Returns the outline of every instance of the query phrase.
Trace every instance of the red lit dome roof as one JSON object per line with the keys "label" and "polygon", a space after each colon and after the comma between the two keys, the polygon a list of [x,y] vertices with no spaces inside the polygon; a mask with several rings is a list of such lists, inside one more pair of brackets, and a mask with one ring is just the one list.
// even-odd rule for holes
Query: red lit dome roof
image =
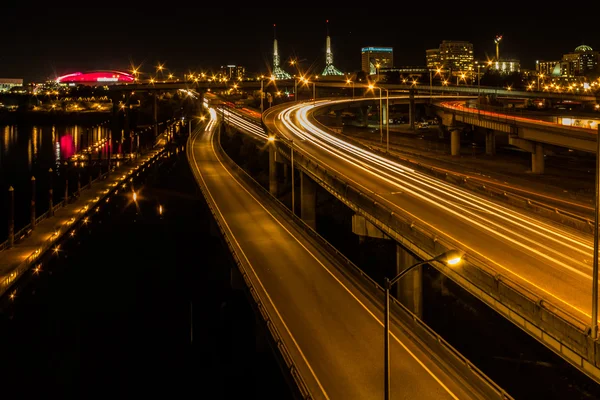
{"label": "red lit dome roof", "polygon": [[104,70],[100,71],[77,72],[61,76],[56,79],[56,83],[75,83],[97,85],[103,85],[119,83],[129,83],[134,81],[134,76],[126,72],[114,70]]}

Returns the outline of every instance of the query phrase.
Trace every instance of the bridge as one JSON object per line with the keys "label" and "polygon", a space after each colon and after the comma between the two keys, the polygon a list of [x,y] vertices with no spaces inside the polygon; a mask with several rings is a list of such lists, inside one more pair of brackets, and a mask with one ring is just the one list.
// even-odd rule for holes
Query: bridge
{"label": "bridge", "polygon": [[278,156],[272,156],[270,183],[273,193],[277,192],[276,161],[290,164],[293,145],[293,167],[301,171],[303,195],[300,200],[306,203],[301,214],[307,223],[314,225],[310,185],[319,184],[353,210],[355,233],[380,232],[379,237],[395,240],[402,259],[428,259],[434,254],[450,248],[459,248],[466,252],[466,261],[460,269],[454,269],[438,265],[440,271],[478,298],[594,380],[600,382],[597,339],[590,336],[591,300],[591,269],[592,239],[589,233],[573,232],[567,227],[548,223],[536,216],[509,208],[478,195],[411,169],[348,140],[343,140],[315,120],[313,115],[337,100],[330,99],[304,103],[284,104],[268,109],[260,122],[254,117],[229,109],[222,110],[223,116],[241,131],[263,141],[270,136],[276,138],[271,147]]}
{"label": "bridge", "polygon": [[[308,225],[274,198],[230,159],[220,146],[218,130],[221,121],[235,119],[250,132],[257,126],[244,125],[249,119],[223,110],[219,113],[211,107],[211,120],[205,127],[200,126],[190,137],[186,151],[196,179],[238,267],[232,277],[234,284],[248,293],[272,340],[272,344],[300,398],[311,399],[347,398],[378,399],[382,397],[384,389],[383,336],[383,288],[369,278],[324,240]],[[398,302],[393,302],[391,358],[391,397],[434,399],[511,399],[506,393]]]}
{"label": "bridge", "polygon": [[[204,92],[209,89],[228,90],[235,86],[242,90],[257,90],[268,87],[269,82],[274,86],[285,87],[297,87],[299,83],[313,85],[317,88],[339,89],[348,91],[354,90],[366,90],[369,86],[363,83],[351,81],[341,77],[337,77],[322,79],[307,79],[299,76],[288,79],[281,79],[273,80],[268,77],[238,81],[230,81],[224,82],[203,80],[199,81],[192,80],[171,82],[167,81],[158,82],[140,81],[133,83],[116,84],[109,86],[109,91],[113,92],[134,91],[169,91],[183,89],[192,89]],[[486,87],[467,85],[457,86],[415,84],[394,84],[378,83],[377,86],[389,91],[406,92],[413,91],[417,94],[432,95],[460,95],[464,96],[483,95],[502,97],[537,99],[541,98],[558,101],[568,101],[600,103],[598,93],[553,92],[545,91],[523,91],[493,87]]]}

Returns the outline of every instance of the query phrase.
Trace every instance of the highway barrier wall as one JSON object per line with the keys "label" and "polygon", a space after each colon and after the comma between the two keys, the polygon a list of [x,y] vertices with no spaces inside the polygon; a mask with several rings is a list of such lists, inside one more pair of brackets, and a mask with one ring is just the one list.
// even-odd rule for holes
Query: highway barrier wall
{"label": "highway barrier wall", "polygon": [[[460,268],[451,268],[441,263],[431,263],[434,267],[546,346],[592,379],[600,383],[600,346],[590,335],[589,323],[577,319],[556,305],[545,300],[528,288],[489,267],[486,261],[466,252],[464,261]],[[315,158],[294,147],[294,165],[309,175],[320,185],[358,214],[363,216],[392,239],[424,260],[429,259],[450,249],[462,250],[460,244],[450,242],[424,226],[420,226],[408,216],[396,213],[383,204],[373,200],[377,198],[375,193],[365,192],[351,184],[352,180],[344,176],[331,173],[327,168],[321,166]],[[291,151],[284,141],[277,141],[278,151],[288,159]]]}
{"label": "highway barrier wall", "polygon": [[[439,359],[448,365],[452,365],[456,374],[455,379],[475,384],[488,399],[511,400],[511,396],[432,329],[398,300],[391,296],[391,300],[394,305],[391,309],[392,316],[399,324],[404,332],[417,342],[425,344],[430,350],[432,356]],[[275,197],[271,193],[231,159],[223,149],[219,146],[223,158],[231,169],[237,171],[237,176],[262,194],[261,199],[266,199],[270,202],[271,206],[284,213],[306,232],[317,244],[331,256],[338,270],[353,280],[366,296],[372,299],[374,303],[381,305],[383,316],[384,289],[329,242],[319,234]],[[290,153],[279,153],[289,160]]]}

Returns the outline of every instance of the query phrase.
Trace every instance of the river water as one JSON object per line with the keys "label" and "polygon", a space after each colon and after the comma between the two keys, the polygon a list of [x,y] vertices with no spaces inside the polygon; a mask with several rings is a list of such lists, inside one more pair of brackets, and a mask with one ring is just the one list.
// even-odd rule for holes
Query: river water
{"label": "river water", "polygon": [[117,195],[73,237],[62,243],[58,254],[48,254],[42,261],[42,270],[20,282],[18,296],[14,302],[4,301],[0,315],[0,339],[2,359],[0,365],[1,391],[4,398],[108,398],[143,397],[230,399],[238,398],[291,400],[291,396],[271,351],[256,344],[254,315],[245,297],[230,289],[229,276],[232,261],[211,223],[211,216],[185,159],[185,153],[181,146],[157,168],[134,183],[139,194],[136,204],[126,195]]}

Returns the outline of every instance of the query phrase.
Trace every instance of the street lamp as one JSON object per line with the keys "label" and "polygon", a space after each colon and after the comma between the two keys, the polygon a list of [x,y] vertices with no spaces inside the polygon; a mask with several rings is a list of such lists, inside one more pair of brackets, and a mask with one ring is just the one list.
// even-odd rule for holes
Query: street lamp
{"label": "street lamp", "polygon": [[[592,272],[592,310],[591,331],[592,339],[596,340],[598,333],[598,253],[599,225],[600,199],[599,195],[600,191],[600,136],[597,135],[596,162],[595,203],[594,243],[593,267]],[[598,126],[598,134],[600,135],[600,123]]]}
{"label": "street lamp", "polygon": [[389,153],[389,93],[388,89],[377,86],[372,85],[368,85],[369,89],[379,89],[380,105],[379,109],[380,111],[379,115],[380,127],[380,142],[384,141],[383,140],[383,119],[382,98],[382,90],[386,90],[386,119],[388,119],[386,122],[386,153]]}
{"label": "street lamp", "polygon": [[478,78],[478,100],[479,102],[480,92],[480,69],[481,65],[478,63],[477,62],[477,66],[478,74],[477,72]]}
{"label": "street lamp", "polygon": [[264,75],[260,77],[261,83],[261,94],[260,92],[261,100],[261,115],[264,111],[264,81],[267,80],[274,81],[275,79],[275,77],[274,76],[270,76],[268,79],[264,79]]}
{"label": "street lamp", "polygon": [[351,84],[352,86],[352,98],[353,100],[355,96],[355,92],[354,87],[355,87],[354,83],[351,79],[347,79],[346,82],[347,84]]}
{"label": "street lamp", "polygon": [[419,262],[405,269],[390,280],[386,277],[384,278],[385,300],[385,305],[384,310],[385,314],[384,323],[384,400],[390,400],[390,363],[389,340],[389,327],[390,311],[389,313],[390,290],[391,286],[416,267],[435,261],[440,261],[450,266],[458,264],[462,260],[463,253],[457,250],[452,249],[441,254],[431,259]]}
{"label": "street lamp", "polygon": [[430,79],[430,101],[431,103],[432,93],[432,76],[433,70],[430,69],[429,71]]}
{"label": "street lamp", "polygon": [[540,89],[540,78],[542,78],[543,80],[544,74],[538,74],[537,79],[537,91],[541,90]]}

